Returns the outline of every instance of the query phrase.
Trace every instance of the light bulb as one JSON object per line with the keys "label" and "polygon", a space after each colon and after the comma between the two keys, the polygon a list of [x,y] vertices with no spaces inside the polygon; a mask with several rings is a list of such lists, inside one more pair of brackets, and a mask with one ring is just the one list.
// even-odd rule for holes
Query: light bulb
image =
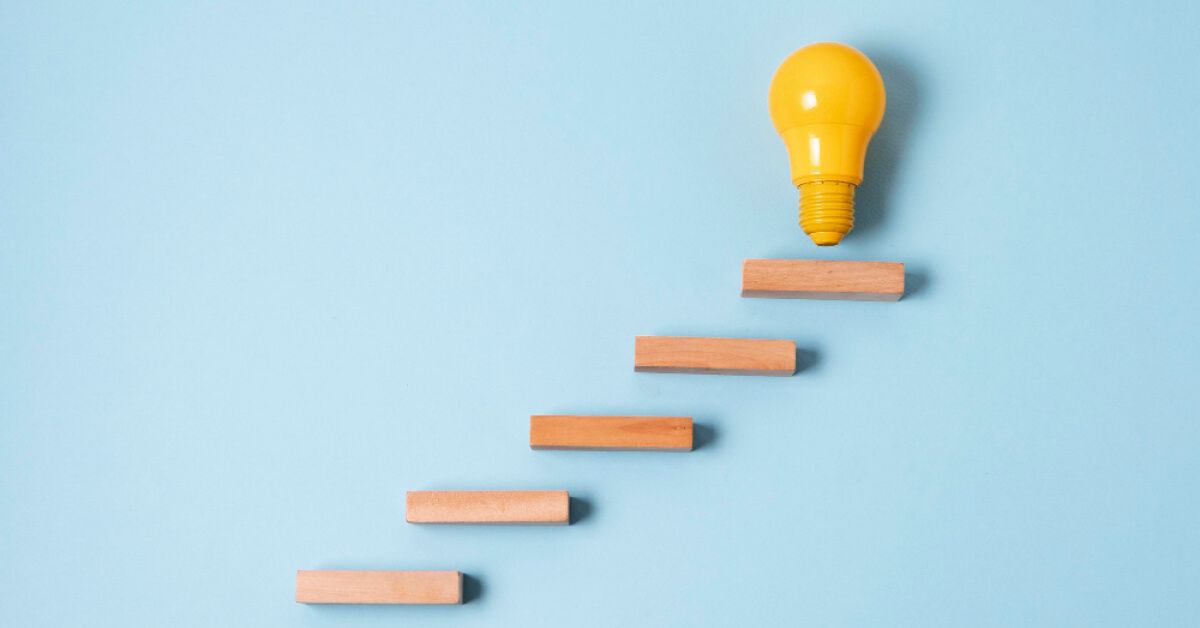
{"label": "light bulb", "polygon": [[867,145],[882,120],[885,106],[885,91],[880,73],[865,55],[852,47],[838,43],[816,43],[797,50],[781,63],[772,80],[769,93],[769,109],[776,129],[783,139],[790,157],[792,179],[800,193],[800,224],[816,245],[837,245],[853,227],[855,189],[862,181]]}

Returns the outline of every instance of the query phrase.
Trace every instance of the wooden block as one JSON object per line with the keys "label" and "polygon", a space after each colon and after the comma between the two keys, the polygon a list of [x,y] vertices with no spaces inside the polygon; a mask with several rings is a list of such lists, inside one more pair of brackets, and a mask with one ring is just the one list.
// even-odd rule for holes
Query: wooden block
{"label": "wooden block", "polygon": [[796,366],[796,347],[793,341],[781,340],[639,336],[635,340],[635,371],[646,372],[789,376],[795,373]]}
{"label": "wooden block", "polygon": [[691,417],[539,415],[530,417],[530,447],[535,449],[633,450],[651,450],[690,451],[693,446],[693,422]]}
{"label": "wooden block", "polygon": [[462,603],[462,573],[455,571],[369,571],[347,570],[298,570],[296,584],[296,602],[308,604],[390,604],[449,605]]}
{"label": "wooden block", "polygon": [[903,296],[905,285],[904,263],[879,262],[800,260],[780,259],[745,260],[743,267],[742,297],[883,301],[897,301]]}
{"label": "wooden block", "polygon": [[411,491],[407,493],[406,520],[410,523],[476,524],[525,524],[566,525],[569,521],[569,496],[566,490],[533,490],[529,491]]}

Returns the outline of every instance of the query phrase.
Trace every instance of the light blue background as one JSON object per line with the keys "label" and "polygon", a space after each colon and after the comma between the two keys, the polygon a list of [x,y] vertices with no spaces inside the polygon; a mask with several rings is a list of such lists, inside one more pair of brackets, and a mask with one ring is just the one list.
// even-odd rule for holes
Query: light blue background
{"label": "light blue background", "polygon": [[[4,2],[0,15],[0,621],[5,626],[1195,626],[1200,623],[1199,216],[1200,11],[1187,3],[941,2],[669,4],[399,3],[58,4]],[[797,46],[828,38],[857,44],[879,64],[891,101],[860,194],[860,226],[838,249],[816,250],[798,229],[785,152],[766,115],[766,87],[777,64]],[[748,300],[738,297],[741,260],[773,256],[906,261],[916,289],[899,304]],[[711,428],[712,441],[690,455],[530,452],[526,441],[531,413],[684,413]],[[458,568],[476,578],[474,600],[459,608],[323,608],[292,602],[296,568]],[[811,365],[792,379],[633,374],[632,338],[639,333],[795,338]],[[569,528],[438,528],[404,524],[404,491],[435,488],[566,488],[590,505],[583,519]]]}

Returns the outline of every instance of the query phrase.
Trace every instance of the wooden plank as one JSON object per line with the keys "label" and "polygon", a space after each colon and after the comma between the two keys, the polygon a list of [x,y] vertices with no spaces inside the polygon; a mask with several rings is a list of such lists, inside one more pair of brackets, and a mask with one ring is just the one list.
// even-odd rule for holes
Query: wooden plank
{"label": "wooden plank", "polygon": [[635,371],[646,372],[789,376],[795,373],[796,366],[796,347],[793,341],[781,340],[647,336],[637,336],[635,343]]}
{"label": "wooden plank", "polygon": [[534,449],[568,450],[572,449],[593,450],[647,450],[690,451],[693,446],[693,421],[691,417],[538,415],[530,418],[530,446]]}
{"label": "wooden plank", "polygon": [[477,524],[521,524],[566,525],[569,521],[569,496],[566,490],[533,490],[529,491],[411,491],[407,493],[406,520],[410,523]]}
{"label": "wooden plank", "polygon": [[462,603],[462,573],[455,571],[382,571],[360,570],[298,570],[296,581],[296,602],[308,604],[384,604],[449,605]]}
{"label": "wooden plank", "polygon": [[904,263],[887,262],[837,261],[778,259],[752,259],[744,261],[742,279],[742,296],[756,298],[788,298],[875,301],[897,301],[902,297],[905,290]]}

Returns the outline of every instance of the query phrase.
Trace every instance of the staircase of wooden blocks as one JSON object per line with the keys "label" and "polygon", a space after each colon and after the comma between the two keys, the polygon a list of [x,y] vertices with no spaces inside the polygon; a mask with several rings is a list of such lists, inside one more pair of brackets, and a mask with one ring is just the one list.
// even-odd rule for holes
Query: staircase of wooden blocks
{"label": "staircase of wooden blocks", "polygon": [[[886,301],[900,300],[906,288],[903,263],[757,259],[743,262],[742,297]],[[792,340],[640,336],[635,339],[634,369],[638,372],[789,376],[796,372],[796,345]],[[615,416],[537,415],[530,417],[529,445],[534,450],[627,451],[691,451],[695,440],[692,417],[668,416]],[[457,571],[397,571],[299,570],[296,577],[296,603],[313,604],[457,605],[463,603],[463,574]],[[414,524],[503,525],[568,525],[570,521],[570,498],[567,490],[461,491],[409,491],[406,500],[406,522]]]}

